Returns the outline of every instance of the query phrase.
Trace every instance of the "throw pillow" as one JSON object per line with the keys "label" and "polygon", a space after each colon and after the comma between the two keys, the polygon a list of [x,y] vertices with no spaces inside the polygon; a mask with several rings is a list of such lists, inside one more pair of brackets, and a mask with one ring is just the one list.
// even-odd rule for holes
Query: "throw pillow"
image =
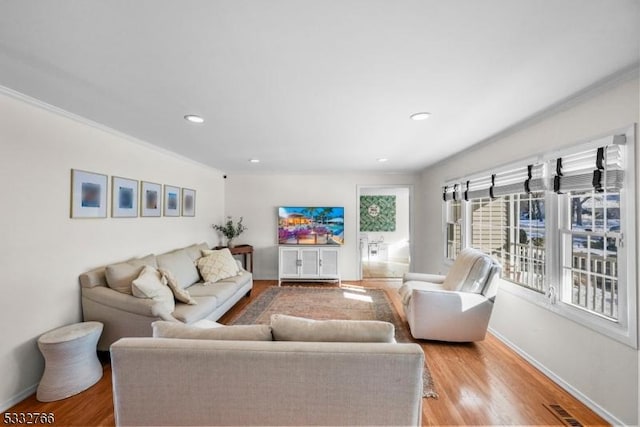
{"label": "throw pillow", "polygon": [[[204,249],[202,251],[201,249],[202,256],[205,257],[213,254],[220,250]],[[242,274],[242,270],[243,270],[242,266],[238,260],[234,258],[233,257],[233,254],[232,257],[235,262],[235,267],[238,273],[238,274]],[[225,249],[223,250],[227,250],[229,249]]]}
{"label": "throw pillow", "polygon": [[328,320],[320,321],[274,313],[271,317],[271,326],[274,340],[279,341],[329,342],[374,342],[391,343],[395,342],[395,328],[393,324],[381,321],[347,320]]}
{"label": "throw pillow", "polygon": [[228,278],[236,276],[240,273],[236,262],[229,250],[225,248],[220,250],[211,251],[211,253],[201,258],[196,262],[201,275],[206,282],[216,282]]}
{"label": "throw pillow", "polygon": [[145,266],[139,276],[132,283],[132,291],[133,295],[139,298],[148,298],[160,303],[165,307],[169,314],[175,310],[175,302],[173,294],[167,285],[166,280],[156,269],[150,266]]}
{"label": "throw pillow", "polygon": [[149,255],[143,258],[133,259],[119,263],[108,265],[105,269],[105,276],[108,287],[122,293],[131,295],[132,293],[131,285],[133,280],[137,278],[145,265],[156,267],[155,255]]}
{"label": "throw pillow", "polygon": [[243,325],[225,326],[208,328],[196,327],[177,322],[161,321],[152,322],[153,337],[158,338],[202,339],[209,340],[259,341],[272,341],[271,327],[267,325]]}
{"label": "throw pillow", "polygon": [[181,288],[177,280],[172,273],[168,270],[161,268],[157,269],[166,281],[168,286],[172,292],[176,300],[188,304],[193,305],[197,304],[197,301],[191,297],[190,293],[185,289]]}

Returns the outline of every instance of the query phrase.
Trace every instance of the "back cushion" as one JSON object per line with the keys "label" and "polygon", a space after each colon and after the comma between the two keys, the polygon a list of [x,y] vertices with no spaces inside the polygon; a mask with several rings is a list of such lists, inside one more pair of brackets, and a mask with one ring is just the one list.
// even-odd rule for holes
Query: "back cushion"
{"label": "back cushion", "polygon": [[180,287],[184,289],[200,280],[200,276],[194,263],[187,253],[188,252],[184,249],[174,251],[157,256],[157,261],[158,267],[171,272],[177,281]]}
{"label": "back cushion", "polygon": [[[475,281],[475,278],[469,276],[477,260],[485,256],[483,253],[474,249],[467,248],[460,252],[448,273],[443,284],[444,289],[452,291],[461,291],[464,285],[471,286],[467,282],[467,280]],[[483,281],[481,285],[485,285]],[[482,292],[481,288],[478,292]]]}
{"label": "back cushion", "polygon": [[487,257],[481,257],[476,259],[467,276],[460,288],[460,291],[472,293],[482,293],[492,264],[491,260]]}
{"label": "back cushion", "polygon": [[395,342],[395,328],[393,324],[387,322],[379,321],[335,320],[318,321],[304,318],[278,314],[273,314],[271,318],[271,326],[274,340],[281,341],[324,342],[376,342],[391,343]]}
{"label": "back cushion", "polygon": [[205,328],[187,325],[182,323],[165,321],[157,321],[152,323],[153,337],[158,338],[202,339],[209,340],[259,341],[273,341],[270,325],[247,325],[225,326],[209,328]]}
{"label": "back cushion", "polygon": [[128,261],[109,265],[105,269],[105,276],[108,287],[122,293],[128,294],[132,294],[131,284],[139,275],[145,266],[157,267],[155,255],[149,255],[139,259],[132,259]]}
{"label": "back cushion", "polygon": [[208,250],[210,249],[208,245],[209,244],[202,242],[204,243],[196,244],[192,245],[185,248],[184,249],[187,254],[194,263],[200,258],[202,257],[202,251],[204,250]]}

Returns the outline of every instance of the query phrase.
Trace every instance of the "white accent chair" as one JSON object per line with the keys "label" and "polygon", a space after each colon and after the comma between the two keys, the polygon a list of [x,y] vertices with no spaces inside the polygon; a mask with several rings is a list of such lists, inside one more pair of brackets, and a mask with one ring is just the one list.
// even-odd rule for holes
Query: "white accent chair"
{"label": "white accent chair", "polygon": [[499,263],[489,256],[475,249],[465,248],[460,253],[446,276],[420,273],[405,273],[403,280],[403,286],[399,289],[405,314],[413,337],[419,339],[423,339],[454,342],[470,342],[484,340],[497,291],[501,267]]}

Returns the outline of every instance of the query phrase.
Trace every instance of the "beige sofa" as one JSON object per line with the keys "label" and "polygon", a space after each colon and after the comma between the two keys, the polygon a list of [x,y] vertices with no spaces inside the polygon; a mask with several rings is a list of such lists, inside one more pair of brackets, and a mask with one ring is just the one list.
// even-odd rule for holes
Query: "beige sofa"
{"label": "beige sofa", "polygon": [[[123,337],[148,337],[152,335],[151,323],[157,320],[167,320],[189,324],[204,319],[215,320],[219,318],[241,299],[251,291],[253,285],[252,274],[242,269],[239,275],[211,284],[204,284],[194,263],[202,256],[202,250],[210,248],[203,243],[161,254],[148,256],[95,269],[80,275],[83,316],[85,321],[101,321],[105,326],[98,345],[98,350],[107,351],[112,343]],[[176,302],[174,312],[168,312],[164,306],[151,299],[138,298],[132,295],[117,291],[109,287],[130,281],[132,277],[136,277],[145,265],[161,268],[171,271],[182,287],[186,289],[198,304],[192,305]]]}
{"label": "beige sofa", "polygon": [[[416,425],[421,424],[422,382],[424,354],[419,345],[384,342],[305,342],[292,340],[310,337],[308,328],[295,327],[294,333],[285,325],[278,332],[272,319],[273,332],[265,325],[220,328],[208,339],[152,338],[124,338],[112,345],[111,354],[115,419],[118,426],[145,425]],[[348,326],[339,333],[345,339],[359,329]],[[328,337],[325,323],[317,335]],[[190,331],[186,336],[194,337],[199,333]],[[289,341],[271,341],[272,337],[285,339]],[[240,328],[238,334],[228,328]]]}

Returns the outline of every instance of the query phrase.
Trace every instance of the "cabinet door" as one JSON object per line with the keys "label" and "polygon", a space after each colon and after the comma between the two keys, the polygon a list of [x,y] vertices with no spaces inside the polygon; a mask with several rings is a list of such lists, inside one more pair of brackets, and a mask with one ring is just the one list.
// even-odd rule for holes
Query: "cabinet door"
{"label": "cabinet door", "polygon": [[279,277],[299,277],[298,254],[298,248],[280,248],[280,257],[279,255],[280,263],[280,268]]}
{"label": "cabinet door", "polygon": [[306,248],[304,249],[300,249],[300,255],[302,263],[300,278],[314,278],[319,276],[319,248]]}
{"label": "cabinet door", "polygon": [[339,277],[338,259],[339,253],[338,249],[328,248],[321,248],[320,251],[320,276],[325,277]]}

